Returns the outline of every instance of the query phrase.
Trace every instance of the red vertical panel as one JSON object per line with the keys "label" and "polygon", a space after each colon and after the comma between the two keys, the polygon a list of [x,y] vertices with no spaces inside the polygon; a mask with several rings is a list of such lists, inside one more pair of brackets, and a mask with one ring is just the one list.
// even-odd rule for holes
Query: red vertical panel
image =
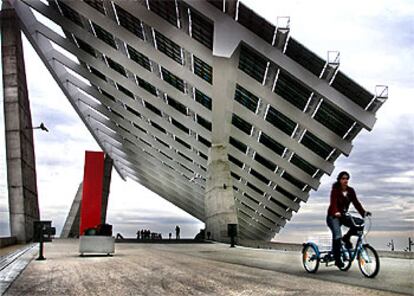
{"label": "red vertical panel", "polygon": [[104,164],[104,152],[99,152],[85,151],[85,164],[84,171],[83,188],[81,204],[80,229],[80,235],[83,235],[86,229],[95,227],[101,223],[102,192],[103,188]]}

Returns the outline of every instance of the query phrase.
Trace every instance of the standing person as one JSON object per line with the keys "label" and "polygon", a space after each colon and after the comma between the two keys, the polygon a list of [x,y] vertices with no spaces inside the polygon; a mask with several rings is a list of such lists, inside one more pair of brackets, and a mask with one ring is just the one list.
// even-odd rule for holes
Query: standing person
{"label": "standing person", "polygon": [[180,227],[177,225],[175,229],[176,235],[176,239],[180,239]]}
{"label": "standing person", "polygon": [[140,238],[140,230],[138,229],[136,234],[137,236],[137,240],[141,239]]}
{"label": "standing person", "polygon": [[170,231],[169,235],[169,239],[170,241],[172,237],[172,233]]}
{"label": "standing person", "polygon": [[[357,198],[355,191],[352,187],[348,186],[350,175],[348,172],[344,171],[338,174],[337,181],[333,184],[330,197],[330,204],[328,210],[326,221],[332,233],[332,249],[335,260],[335,265],[341,268],[344,266],[340,256],[341,248],[341,238],[344,242],[347,249],[352,249],[352,244],[349,238],[357,233],[357,228],[354,227],[350,216],[346,216],[345,214],[348,210],[351,202],[361,215],[363,217],[372,215],[371,213],[365,210]],[[342,238],[341,227],[343,225],[350,228],[348,232]],[[356,224],[362,224],[363,220],[354,216],[353,218]]]}

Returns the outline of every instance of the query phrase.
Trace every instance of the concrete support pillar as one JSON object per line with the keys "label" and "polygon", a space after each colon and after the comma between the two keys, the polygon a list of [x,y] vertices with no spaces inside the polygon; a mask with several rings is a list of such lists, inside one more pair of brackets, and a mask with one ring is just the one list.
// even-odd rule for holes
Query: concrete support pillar
{"label": "concrete support pillar", "polygon": [[33,221],[39,220],[39,212],[35,160],[33,138],[32,121],[26,81],[20,26],[14,9],[9,5],[7,1],[3,1],[1,16],[2,67],[3,74],[4,113],[5,123],[6,145],[7,173],[11,235],[16,237],[19,243],[24,243],[30,241],[33,235]]}
{"label": "concrete support pillar", "polygon": [[213,124],[212,129],[212,145],[209,150],[205,199],[205,214],[206,232],[210,232],[213,240],[224,242],[229,242],[230,238],[227,234],[227,224],[238,224],[237,216],[234,198],[232,180],[228,155],[228,147],[232,116],[234,92],[235,88],[237,72],[237,66],[239,58],[239,50],[236,50],[230,58],[222,57],[213,57],[213,107],[212,120]]}
{"label": "concrete support pillar", "polygon": [[211,233],[211,238],[214,240],[224,242],[229,242],[230,240],[227,234],[227,224],[238,224],[233,192],[233,185],[227,153],[227,145],[213,145],[209,151],[209,158],[207,172],[206,192],[205,201],[206,231]]}

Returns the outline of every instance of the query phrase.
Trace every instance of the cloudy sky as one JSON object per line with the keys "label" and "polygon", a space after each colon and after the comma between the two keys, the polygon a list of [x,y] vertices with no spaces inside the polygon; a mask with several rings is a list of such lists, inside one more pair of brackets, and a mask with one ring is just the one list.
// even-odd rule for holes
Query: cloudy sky
{"label": "cloudy sky", "polygon": [[[377,122],[372,132],[362,131],[353,143],[354,147],[350,157],[341,156],[335,164],[336,168],[332,176],[324,176],[319,190],[311,193],[310,199],[273,240],[289,242],[302,242],[312,236],[330,236],[324,221],[328,205],[330,187],[339,171],[348,170],[351,174],[351,183],[364,206],[373,213],[372,228],[367,241],[384,250],[388,241],[394,239],[397,249],[406,249],[409,236],[414,237],[414,20],[414,4],[412,0],[364,1],[263,1],[244,0],[243,2],[275,24],[278,16],[291,16],[291,34],[302,43],[325,59],[327,50],[339,50],[341,54],[341,70],[373,92],[377,84],[389,85],[389,99],[377,114]],[[98,150],[97,145],[32,48],[25,39],[24,44],[29,89],[34,125],[44,122],[51,132],[35,131],[39,199],[42,219],[52,219],[59,233],[83,174],[84,150]],[[108,222],[114,225],[114,231],[132,237],[138,228],[149,228],[167,235],[177,223],[181,226],[183,236],[193,237],[204,224],[130,179],[124,183],[114,170],[108,212]],[[9,235],[8,218],[4,136],[0,136],[0,235]],[[3,114],[1,109],[0,132],[4,134]]]}

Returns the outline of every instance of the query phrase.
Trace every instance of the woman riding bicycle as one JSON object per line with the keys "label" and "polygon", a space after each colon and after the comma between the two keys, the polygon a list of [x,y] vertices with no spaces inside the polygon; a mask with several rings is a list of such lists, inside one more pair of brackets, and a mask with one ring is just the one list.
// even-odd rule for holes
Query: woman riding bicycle
{"label": "woman riding bicycle", "polygon": [[[352,187],[348,186],[348,183],[350,176],[348,172],[344,171],[338,174],[337,180],[332,187],[330,198],[330,205],[328,209],[327,220],[327,224],[332,233],[332,249],[335,260],[335,265],[341,268],[344,266],[340,256],[341,250],[341,238],[344,242],[347,249],[352,249],[352,244],[350,240],[351,236],[357,234],[358,228],[354,226],[350,216],[344,215],[348,210],[350,203],[352,203],[361,215],[363,217],[372,215],[370,212],[365,211],[358,199],[357,199],[355,191]],[[350,228],[348,232],[342,237],[341,227],[343,225]],[[359,218],[353,217],[354,220],[357,225],[363,224],[363,220]]]}

